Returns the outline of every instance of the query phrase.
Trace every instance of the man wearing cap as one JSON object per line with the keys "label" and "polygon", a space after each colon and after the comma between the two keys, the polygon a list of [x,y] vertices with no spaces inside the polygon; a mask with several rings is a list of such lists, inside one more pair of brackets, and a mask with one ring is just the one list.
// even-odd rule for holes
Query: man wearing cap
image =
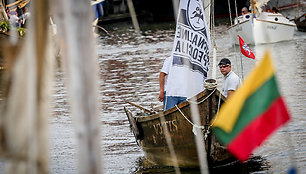
{"label": "man wearing cap", "polygon": [[225,58],[221,59],[218,65],[220,69],[220,72],[224,75],[224,79],[223,88],[222,86],[223,93],[227,98],[231,95],[232,95],[234,91],[238,88],[241,83],[241,81],[239,77],[231,70],[231,63],[229,59]]}

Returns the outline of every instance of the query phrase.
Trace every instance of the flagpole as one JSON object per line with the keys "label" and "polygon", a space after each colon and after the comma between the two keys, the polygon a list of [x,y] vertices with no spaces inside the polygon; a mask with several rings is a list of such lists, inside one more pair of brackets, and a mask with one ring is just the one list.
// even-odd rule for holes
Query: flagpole
{"label": "flagpole", "polygon": [[[243,81],[244,80],[243,73],[243,68],[242,59],[242,55],[243,54],[239,53],[240,57],[241,69],[241,80]],[[240,35],[237,35],[239,43],[240,46],[241,44],[240,43],[239,36]],[[241,49],[241,48],[240,47],[240,49]]]}
{"label": "flagpole", "polygon": [[175,21],[177,21],[177,16],[178,12],[179,4],[178,0],[172,0],[173,9],[174,13]]}
{"label": "flagpole", "polygon": [[[295,150],[293,145],[291,136],[290,135],[288,136],[284,136],[287,138],[285,138],[288,143],[289,149],[289,158],[291,163],[289,167],[290,167],[288,171],[288,173],[292,174],[296,174],[298,172],[296,166],[297,166]],[[289,125],[287,125],[287,126],[289,130],[289,135],[291,131]]]}
{"label": "flagpole", "polygon": [[[238,65],[238,61],[237,56],[238,55],[234,54],[235,58],[235,61]],[[233,46],[236,53],[237,51],[236,46],[234,42]],[[239,67],[237,65],[237,70],[239,70]],[[243,75],[243,72],[241,72],[242,77]],[[240,54],[240,56],[241,56],[241,55]],[[244,78],[242,78],[242,79],[243,79]]]}
{"label": "flagpole", "polygon": [[241,62],[240,60],[241,64],[241,76],[242,78],[240,79],[244,80],[243,71],[242,57],[241,53],[240,55],[240,58]]}
{"label": "flagpole", "polygon": [[[241,53],[245,56],[249,58],[255,59],[255,56],[253,52],[252,51],[243,40],[239,35],[237,35],[239,42]],[[242,78],[243,79],[244,79],[243,76],[243,66],[242,59],[242,55],[240,54],[241,63],[241,67],[242,73],[241,72]]]}

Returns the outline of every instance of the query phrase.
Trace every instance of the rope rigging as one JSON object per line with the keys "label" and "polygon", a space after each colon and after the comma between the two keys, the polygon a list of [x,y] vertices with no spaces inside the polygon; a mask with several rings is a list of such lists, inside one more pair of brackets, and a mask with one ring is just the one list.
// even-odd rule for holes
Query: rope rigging
{"label": "rope rigging", "polygon": [[[204,139],[206,140],[210,131],[211,128],[215,122],[217,118],[220,107],[221,99],[221,92],[219,92],[219,97],[217,111],[215,118],[211,124],[209,125],[208,126],[206,130],[205,127],[206,126],[198,125],[194,124],[193,122],[188,119],[186,115],[182,112],[180,108],[176,105],[175,106],[180,113],[185,119],[186,120],[193,126],[193,128],[192,130],[195,135],[197,135],[196,130],[196,128],[201,129],[204,133]],[[204,85],[207,90],[211,91],[209,95],[208,95],[202,100],[198,102],[193,102],[187,99],[188,102],[194,104],[200,104],[209,98],[216,90],[217,89],[217,85],[216,80],[212,79],[209,79],[205,81]]]}

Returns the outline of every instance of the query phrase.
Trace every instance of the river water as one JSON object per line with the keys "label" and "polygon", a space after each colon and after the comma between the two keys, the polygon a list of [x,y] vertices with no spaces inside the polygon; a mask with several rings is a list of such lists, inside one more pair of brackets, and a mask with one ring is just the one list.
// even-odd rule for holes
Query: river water
{"label": "river water", "polygon": [[[115,35],[111,37],[104,37],[97,40],[97,50],[99,62],[100,80],[99,79],[100,91],[99,95],[100,107],[101,133],[102,165],[105,173],[109,174],[114,173],[174,173],[174,168],[157,166],[148,162],[145,158],[142,150],[136,143],[133,135],[130,130],[128,120],[122,107],[126,106],[133,111],[138,111],[135,107],[128,105],[127,101],[133,102],[149,109],[153,105],[162,105],[158,100],[159,89],[158,76],[164,59],[171,54],[174,30],[169,29],[156,32],[147,31],[146,35],[137,40],[128,32]],[[297,167],[300,173],[306,173],[306,79],[306,33],[296,31],[293,40],[284,42],[249,47],[256,53],[256,60],[242,57],[243,71],[240,64],[241,58],[238,46],[233,47],[225,26],[221,25],[216,28],[217,61],[226,56],[232,60],[233,70],[242,77],[246,77],[248,73],[260,59],[267,48],[271,49],[280,90],[285,99],[292,118],[287,125],[279,129],[260,147],[254,153],[254,157],[247,164],[236,164],[234,173],[286,173],[293,164]],[[77,173],[77,148],[72,116],[70,115],[66,89],[63,80],[63,73],[59,70],[56,74],[56,85],[54,97],[54,107],[50,125],[51,139],[50,143],[51,153],[51,163],[50,167],[51,173]],[[182,169],[181,173],[199,173],[199,169]],[[229,173],[228,169],[215,169],[211,173]],[[221,73],[217,70],[217,80],[220,88],[222,84]]]}

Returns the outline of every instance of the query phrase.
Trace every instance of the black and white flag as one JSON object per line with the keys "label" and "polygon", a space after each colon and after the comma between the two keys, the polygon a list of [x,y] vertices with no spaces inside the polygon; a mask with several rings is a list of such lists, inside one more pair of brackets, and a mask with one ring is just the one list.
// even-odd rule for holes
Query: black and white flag
{"label": "black and white flag", "polygon": [[168,83],[166,91],[167,96],[177,96],[190,98],[204,90],[204,82],[207,77],[208,70],[209,66],[209,52],[211,47],[209,29],[206,22],[203,6],[202,0],[181,0],[179,8],[174,43],[172,51],[172,66],[169,73],[168,79]]}

